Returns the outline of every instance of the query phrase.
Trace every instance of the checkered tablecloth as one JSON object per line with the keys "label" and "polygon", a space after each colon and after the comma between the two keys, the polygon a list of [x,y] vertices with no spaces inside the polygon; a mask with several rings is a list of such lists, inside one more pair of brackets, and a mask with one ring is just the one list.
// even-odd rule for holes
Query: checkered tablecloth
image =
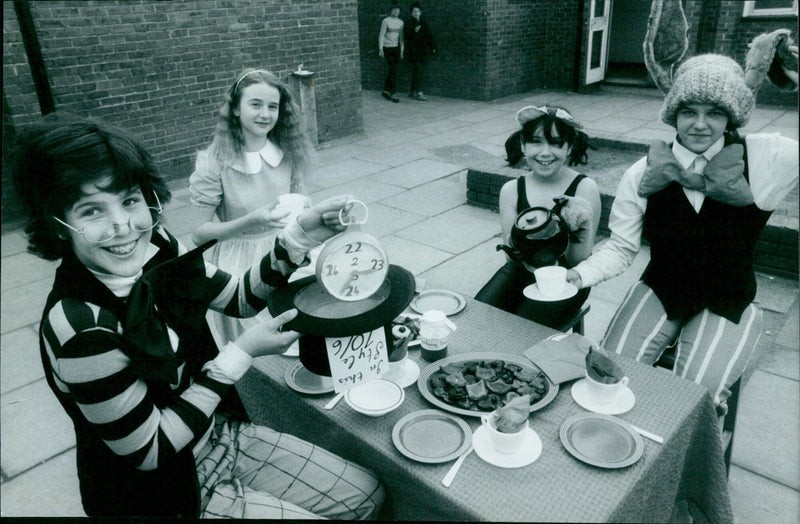
{"label": "checkered tablecloth", "polygon": [[[629,386],[636,395],[635,407],[618,418],[662,436],[667,440],[663,446],[644,438],[644,456],[630,467],[616,470],[593,467],[575,459],[564,448],[558,435],[562,421],[584,410],[570,397],[570,383],[563,385],[556,399],[547,407],[531,414],[530,425],[542,439],[543,453],[534,463],[518,469],[502,469],[484,462],[473,452],[464,462],[452,485],[446,489],[440,482],[452,464],[420,464],[405,457],[393,445],[391,435],[394,424],[405,414],[432,407],[422,396],[415,384],[405,389],[406,399],[400,408],[378,419],[356,413],[343,400],[332,411],[322,409],[332,395],[309,396],[296,393],[285,384],[284,371],[298,361],[294,358],[274,356],[258,358],[251,370],[237,385],[252,419],[298,436],[376,470],[387,487],[387,500],[382,516],[391,520],[663,522],[669,520],[676,497],[691,500],[711,522],[733,522],[717,419],[710,395],[701,387],[677,377],[667,370],[616,359],[630,379]],[[518,354],[555,331],[470,299],[464,311],[450,318],[459,328],[450,336],[449,355],[486,351]],[[427,364],[413,348],[408,355],[424,369]],[[474,431],[480,425],[477,418],[465,417]]]}

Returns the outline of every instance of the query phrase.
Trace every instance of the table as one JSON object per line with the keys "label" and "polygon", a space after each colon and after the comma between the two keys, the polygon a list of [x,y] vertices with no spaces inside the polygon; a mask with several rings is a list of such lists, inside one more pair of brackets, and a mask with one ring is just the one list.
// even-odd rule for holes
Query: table
{"label": "table", "polygon": [[[389,520],[524,521],[598,521],[663,522],[669,520],[676,497],[691,500],[711,522],[733,522],[718,423],[712,399],[703,387],[676,377],[669,371],[615,358],[630,379],[629,386],[637,397],[633,409],[618,418],[666,438],[664,445],[645,439],[644,456],[632,466],[618,470],[600,469],[576,460],[562,446],[558,432],[564,419],[585,410],[575,403],[569,391],[572,383],[563,384],[556,399],[548,406],[531,414],[530,424],[542,440],[543,452],[533,464],[517,469],[502,469],[484,462],[474,452],[467,457],[449,489],[440,482],[453,463],[421,464],[404,457],[394,446],[391,436],[393,425],[407,413],[434,407],[423,398],[415,384],[407,388],[404,405],[383,417],[371,418],[353,411],[343,400],[332,410],[322,409],[333,395],[308,396],[297,393],[285,385],[284,374],[298,359],[280,356],[260,357],[236,386],[253,421],[298,436],[375,470],[386,485],[387,499],[380,517]],[[526,349],[556,331],[468,298],[465,310],[451,318],[459,328],[451,336],[448,355],[484,351],[522,354]],[[413,348],[408,355],[424,369],[427,364]],[[479,426],[479,418],[465,417],[473,431]]]}

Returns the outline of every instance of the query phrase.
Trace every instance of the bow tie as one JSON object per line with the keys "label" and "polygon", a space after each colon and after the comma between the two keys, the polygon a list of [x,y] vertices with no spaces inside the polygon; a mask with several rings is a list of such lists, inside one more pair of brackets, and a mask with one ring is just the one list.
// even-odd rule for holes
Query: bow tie
{"label": "bow tie", "polygon": [[671,183],[676,182],[684,187],[702,192],[709,198],[736,207],[743,207],[754,203],[754,199],[748,183],[744,176],[743,147],[739,144],[732,144],[725,147],[706,164],[701,174],[684,169],[674,156],[669,146],[664,141],[654,141],[649,150],[646,169],[638,189],[639,196],[647,197],[665,188]]}
{"label": "bow tie", "polygon": [[205,320],[205,313],[217,292],[201,284],[205,274],[205,264],[202,253],[217,241],[211,241],[171,260],[162,263],[146,271],[133,286],[127,300],[127,311],[123,326],[123,337],[137,354],[132,360],[132,365],[140,376],[161,380],[173,384],[177,383],[178,360],[171,344],[167,328],[168,323],[178,334],[199,328]]}

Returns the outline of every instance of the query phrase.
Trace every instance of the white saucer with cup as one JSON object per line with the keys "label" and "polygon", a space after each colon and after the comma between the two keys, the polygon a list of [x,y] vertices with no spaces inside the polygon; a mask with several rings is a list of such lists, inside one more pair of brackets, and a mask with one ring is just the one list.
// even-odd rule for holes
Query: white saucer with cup
{"label": "white saucer with cup", "polygon": [[543,296],[549,298],[553,298],[562,297],[567,283],[567,268],[560,266],[544,266],[534,270],[534,274],[536,281],[536,285]]}
{"label": "white saucer with cup", "polygon": [[606,383],[600,382],[591,377],[587,370],[585,371],[586,379],[586,389],[593,401],[599,404],[610,404],[615,402],[627,387],[629,380],[627,376],[623,377],[618,381],[614,383]]}
{"label": "white saucer with cup", "polygon": [[525,440],[526,434],[529,427],[528,419],[516,433],[506,433],[496,430],[494,413],[481,415],[482,425],[488,433],[490,441],[494,449],[499,453],[509,455],[517,453]]}

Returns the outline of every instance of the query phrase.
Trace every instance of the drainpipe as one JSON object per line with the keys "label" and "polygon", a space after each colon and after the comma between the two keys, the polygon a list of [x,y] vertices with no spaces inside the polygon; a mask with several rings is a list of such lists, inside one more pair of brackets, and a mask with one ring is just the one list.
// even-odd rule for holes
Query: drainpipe
{"label": "drainpipe", "polygon": [[41,49],[36,32],[28,0],[14,0],[13,3],[20,28],[24,46],[30,68],[42,115],[55,111],[55,104],[48,78]]}

